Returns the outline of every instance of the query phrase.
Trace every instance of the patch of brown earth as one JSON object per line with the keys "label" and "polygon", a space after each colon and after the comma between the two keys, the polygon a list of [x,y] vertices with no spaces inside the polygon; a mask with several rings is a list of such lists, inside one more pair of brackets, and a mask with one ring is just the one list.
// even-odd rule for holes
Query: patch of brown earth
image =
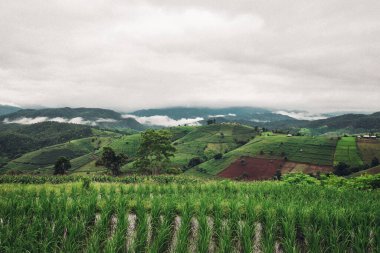
{"label": "patch of brown earth", "polygon": [[228,167],[217,175],[226,178],[238,178],[244,180],[263,180],[272,179],[275,175],[277,170],[281,169],[284,162],[283,160],[273,159],[258,158],[248,157],[241,157],[235,161]]}

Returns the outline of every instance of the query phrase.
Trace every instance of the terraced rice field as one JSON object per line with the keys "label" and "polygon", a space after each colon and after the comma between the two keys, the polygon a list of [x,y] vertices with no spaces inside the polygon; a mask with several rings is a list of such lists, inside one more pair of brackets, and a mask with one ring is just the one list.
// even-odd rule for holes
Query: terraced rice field
{"label": "terraced rice field", "polygon": [[[223,155],[223,158],[219,160],[212,159],[198,166],[206,171],[208,175],[216,175],[242,156],[251,156],[249,157],[280,159],[287,160],[292,162],[305,163],[323,166],[332,166],[336,144],[336,139],[334,139],[323,137],[316,137],[298,136],[288,137],[285,135],[270,135],[257,137],[246,144]],[[200,175],[195,168],[187,172],[189,174],[193,174]]]}
{"label": "terraced rice field", "polygon": [[8,184],[0,185],[0,252],[276,252],[380,252],[380,196],[378,192],[324,188],[317,186],[298,186],[275,182],[247,183],[225,182],[171,183],[163,185],[152,183],[144,183],[130,185],[114,183],[92,183],[88,190],[79,183],[70,183],[58,185],[20,185]]}
{"label": "terraced rice field", "polygon": [[365,163],[370,165],[372,161],[373,158],[376,157],[379,159],[380,159],[380,140],[376,140],[360,139],[357,144],[362,158]]}
{"label": "terraced rice field", "polygon": [[339,162],[343,162],[353,167],[359,166],[363,165],[363,162],[360,156],[358,148],[357,149],[356,138],[354,137],[342,137],[338,142],[335,153],[334,160],[334,165],[338,164]]}

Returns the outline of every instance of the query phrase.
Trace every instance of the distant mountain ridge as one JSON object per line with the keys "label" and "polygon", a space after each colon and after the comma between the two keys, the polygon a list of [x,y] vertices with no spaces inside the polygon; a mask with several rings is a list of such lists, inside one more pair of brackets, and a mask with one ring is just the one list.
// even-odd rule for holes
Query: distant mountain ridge
{"label": "distant mountain ridge", "polygon": [[29,124],[49,121],[53,121],[63,123],[71,123],[95,126],[107,128],[129,128],[140,131],[145,129],[145,127],[134,119],[130,118],[123,118],[120,113],[109,109],[93,108],[73,108],[65,107],[63,108],[32,109],[22,109],[12,113],[0,116],[0,122],[7,123]]}
{"label": "distant mountain ridge", "polygon": [[16,112],[17,111],[21,110],[21,108],[13,106],[5,105],[0,105],[0,116],[3,115],[4,115]]}
{"label": "distant mountain ridge", "polygon": [[267,109],[252,107],[234,107],[218,108],[196,107],[170,107],[172,108],[148,109],[136,111],[129,113],[140,117],[150,117],[158,115],[164,115],[176,120],[187,118],[192,118],[201,117],[205,119],[214,117],[234,119],[242,119],[254,121],[276,121],[283,120],[292,119],[291,117],[284,115],[274,113]]}
{"label": "distant mountain ridge", "polygon": [[[109,109],[95,108],[73,108],[66,107],[62,108],[32,109],[9,108],[12,110],[17,110],[5,115],[0,115],[0,123],[10,123],[29,124],[47,121],[54,121],[62,123],[74,123],[113,129],[123,129],[128,128],[141,131],[149,127],[161,126],[162,127],[188,124],[186,122],[192,122],[201,125],[206,125],[208,119],[213,118],[218,122],[235,122],[251,126],[259,126],[274,130],[279,129],[287,130],[292,129],[308,128],[315,129],[323,129],[324,132],[336,129],[347,129],[371,131],[380,131],[380,112],[369,114],[353,114],[353,113],[329,117],[325,119],[311,120],[298,120],[287,115],[280,114],[267,109],[252,107],[234,107],[218,108],[196,107],[178,107],[138,110],[130,113],[126,115]],[[192,121],[182,120],[184,119],[193,119]]]}

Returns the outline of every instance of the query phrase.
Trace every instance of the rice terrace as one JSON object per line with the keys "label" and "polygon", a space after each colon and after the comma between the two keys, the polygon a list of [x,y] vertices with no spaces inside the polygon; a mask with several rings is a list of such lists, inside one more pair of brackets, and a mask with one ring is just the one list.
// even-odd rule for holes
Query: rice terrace
{"label": "rice terrace", "polygon": [[380,0],[333,0],[326,1],[296,0],[234,0],[193,0],[73,1],[13,0],[0,3],[0,253],[380,253]]}

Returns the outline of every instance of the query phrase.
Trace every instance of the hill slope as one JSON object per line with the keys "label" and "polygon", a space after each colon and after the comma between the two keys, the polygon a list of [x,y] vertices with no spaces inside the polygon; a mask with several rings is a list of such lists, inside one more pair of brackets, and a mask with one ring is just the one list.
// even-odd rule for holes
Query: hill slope
{"label": "hill slope", "polygon": [[[273,159],[284,159],[286,156],[286,160],[301,163],[308,163],[318,165],[327,165],[331,166],[333,163],[334,153],[336,145],[336,140],[332,140],[328,138],[320,137],[308,137],[304,136],[296,137],[288,137],[285,135],[269,135],[257,137],[246,144],[225,154],[221,160],[212,159],[198,166],[198,171],[200,167],[206,173],[212,175],[216,175],[242,156],[253,157],[259,157]],[[188,171],[189,174],[200,174],[195,167]]]}
{"label": "hill slope", "polygon": [[7,124],[0,124],[0,157],[3,157],[3,161],[14,158],[28,152],[39,149],[39,148],[64,142],[75,139],[91,136],[93,135],[93,130],[88,126],[71,124],[52,122],[45,122],[31,125]]}
{"label": "hill slope", "polygon": [[0,105],[0,116],[16,112],[16,111],[21,110],[21,108],[12,106],[4,105]]}

